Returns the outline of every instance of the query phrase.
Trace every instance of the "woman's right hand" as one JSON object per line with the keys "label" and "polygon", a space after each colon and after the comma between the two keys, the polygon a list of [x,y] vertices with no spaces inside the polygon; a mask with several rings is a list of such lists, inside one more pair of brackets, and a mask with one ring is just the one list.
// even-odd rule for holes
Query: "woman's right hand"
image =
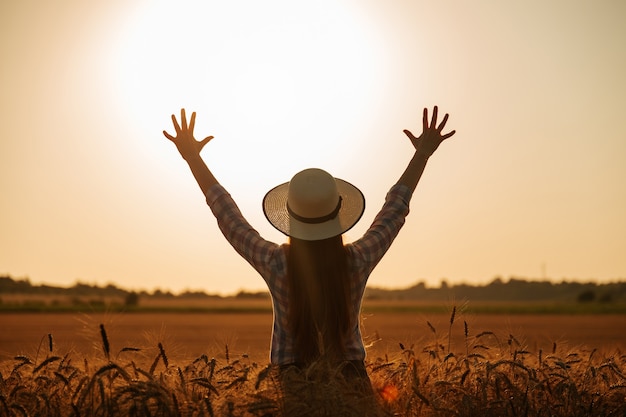
{"label": "woman's right hand", "polygon": [[445,115],[441,123],[437,126],[438,107],[435,105],[433,112],[432,119],[430,125],[428,119],[428,109],[424,107],[423,116],[423,132],[419,137],[415,137],[409,130],[404,130],[404,132],[410,139],[417,153],[421,154],[426,158],[430,157],[444,140],[454,135],[457,132],[454,130],[446,134],[442,134],[442,132],[448,119],[448,114]]}
{"label": "woman's right hand", "polygon": [[175,115],[171,116],[176,133],[175,137],[164,130],[163,132],[164,136],[175,144],[182,157],[186,160],[190,158],[199,156],[200,153],[203,148],[214,136],[209,136],[198,142],[194,137],[193,134],[196,112],[192,113],[189,124],[187,124],[185,109],[181,109],[181,123],[179,124]]}

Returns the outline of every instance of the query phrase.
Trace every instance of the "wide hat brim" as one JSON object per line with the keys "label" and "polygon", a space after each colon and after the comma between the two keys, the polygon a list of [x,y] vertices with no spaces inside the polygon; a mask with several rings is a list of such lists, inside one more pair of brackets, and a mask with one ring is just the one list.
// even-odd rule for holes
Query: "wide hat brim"
{"label": "wide hat brim", "polygon": [[311,224],[298,221],[290,215],[287,209],[289,182],[281,184],[268,191],[263,200],[263,211],[269,222],[278,230],[288,236],[303,240],[321,240],[343,234],[354,226],[360,220],[365,208],[365,198],[361,191],[349,182],[335,178],[338,192],[342,199],[337,216],[333,219],[320,223]]}

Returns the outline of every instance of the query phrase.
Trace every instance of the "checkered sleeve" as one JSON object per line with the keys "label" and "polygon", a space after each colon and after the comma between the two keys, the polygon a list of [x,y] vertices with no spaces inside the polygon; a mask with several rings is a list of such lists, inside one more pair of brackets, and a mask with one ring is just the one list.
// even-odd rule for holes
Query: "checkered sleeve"
{"label": "checkered sleeve", "polygon": [[409,204],[412,194],[411,190],[407,187],[403,185],[394,185],[388,192],[383,206],[375,218],[373,222],[362,238],[352,244],[352,249],[355,263],[361,277],[366,279],[387,251],[402,227],[409,212]]}
{"label": "checkered sleeve", "polygon": [[359,318],[362,298],[369,275],[389,248],[404,223],[409,211],[409,203],[412,193],[408,187],[401,185],[395,185],[388,192],[383,206],[366,232],[360,239],[346,246],[348,251],[351,268],[351,277],[350,284],[351,288],[352,314],[355,325],[353,331],[346,343],[346,354],[349,359],[363,360],[366,354],[361,335]]}
{"label": "checkered sleeve", "polygon": [[271,281],[278,275],[275,271],[283,269],[284,257],[278,256],[282,251],[279,245],[264,239],[258,233],[245,219],[231,196],[221,185],[217,184],[210,188],[206,195],[206,200],[217,220],[218,226],[223,234],[231,245],[264,279],[271,288],[276,284]]}

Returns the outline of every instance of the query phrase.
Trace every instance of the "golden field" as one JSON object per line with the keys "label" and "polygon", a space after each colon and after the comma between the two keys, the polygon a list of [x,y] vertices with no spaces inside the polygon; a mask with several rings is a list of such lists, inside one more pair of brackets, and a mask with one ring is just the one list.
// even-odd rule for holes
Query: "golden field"
{"label": "golden field", "polygon": [[[41,341],[51,334],[58,350],[73,351],[82,355],[93,355],[101,352],[99,325],[104,324],[112,341],[112,349],[121,349],[125,347],[154,348],[159,341],[167,347],[171,356],[186,359],[205,354],[212,356],[223,355],[226,344],[234,354],[247,354],[259,362],[267,361],[271,334],[272,313],[268,312],[202,313],[0,313],[0,360],[9,359],[18,354],[33,354],[38,348]],[[545,314],[458,314],[451,330],[451,348],[463,348],[465,343],[463,321],[467,323],[469,336],[475,336],[483,332],[493,332],[495,340],[504,345],[512,335],[523,347],[535,351],[552,349],[554,343],[564,347],[577,348],[582,346],[601,349],[626,349],[626,315],[617,314],[587,315]],[[399,344],[420,346],[431,343],[435,337],[448,336],[450,313],[398,312],[367,312],[362,315],[362,331],[370,357],[399,354]],[[434,334],[428,324],[437,329]]]}
{"label": "golden field", "polygon": [[207,310],[191,312],[129,312],[0,313],[0,416],[122,415],[137,416],[426,416],[626,416],[626,336],[624,332],[625,314],[474,314],[467,309],[419,305],[366,302],[362,319],[363,336],[368,346],[367,368],[376,398],[364,398],[342,379],[338,370],[316,363],[303,373],[286,377],[267,365],[272,317],[267,300],[223,300]]}

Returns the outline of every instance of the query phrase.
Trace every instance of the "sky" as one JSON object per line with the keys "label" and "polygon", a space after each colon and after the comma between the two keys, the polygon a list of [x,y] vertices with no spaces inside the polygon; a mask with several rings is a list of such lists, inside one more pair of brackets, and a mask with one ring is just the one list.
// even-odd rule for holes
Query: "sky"
{"label": "sky", "polygon": [[161,132],[173,131],[170,116],[183,108],[197,112],[196,137],[215,136],[202,152],[203,159],[237,202],[246,218],[265,238],[282,244],[286,238],[266,222],[260,205],[265,192],[302,169],[317,166],[360,187],[367,199],[366,211],[359,224],[344,237],[348,243],[362,236],[411,157],[412,148],[402,129],[421,133],[421,109],[435,105],[449,114],[448,128],[458,131],[432,157],[411,202],[411,214],[392,247],[370,277],[370,286],[400,288],[422,281],[429,285],[490,282],[494,277],[607,282],[626,278],[626,75],[626,3],[618,0],[440,1],[321,0],[313,2],[235,0],[231,1],[151,1],[9,0],[0,2],[0,201],[0,275],[66,287],[78,282],[139,290],[202,291],[225,294],[266,288],[261,278],[224,240],[186,164]]}

